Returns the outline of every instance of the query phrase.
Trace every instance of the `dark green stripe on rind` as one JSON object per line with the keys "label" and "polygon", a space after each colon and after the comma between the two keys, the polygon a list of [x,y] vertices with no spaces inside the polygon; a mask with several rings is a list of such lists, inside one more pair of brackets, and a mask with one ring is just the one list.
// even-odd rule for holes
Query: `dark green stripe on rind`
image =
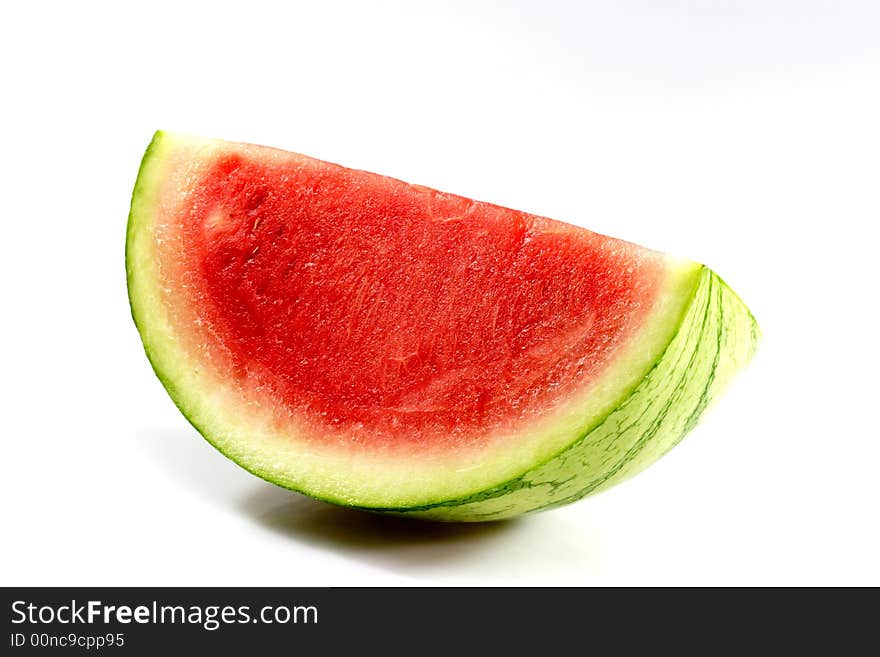
{"label": "dark green stripe on rind", "polygon": [[497,520],[532,511],[564,505],[609,487],[639,472],[665,454],[692,428],[710,403],[724,390],[731,378],[753,355],[760,334],[753,317],[744,304],[714,272],[704,267],[692,301],[676,334],[656,364],[634,390],[604,419],[554,458],[514,479],[467,498],[406,509],[374,509],[370,510],[442,521],[482,521]]}

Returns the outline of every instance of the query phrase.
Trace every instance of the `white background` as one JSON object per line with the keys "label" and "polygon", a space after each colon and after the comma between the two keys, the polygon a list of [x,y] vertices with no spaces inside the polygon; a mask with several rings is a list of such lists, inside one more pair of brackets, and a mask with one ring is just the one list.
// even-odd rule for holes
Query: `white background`
{"label": "white background", "polygon": [[[877,241],[880,212],[880,2],[451,2],[428,3],[57,3],[4,3],[0,9],[2,237],[2,551],[0,583],[29,585],[756,584],[880,584],[878,380]],[[319,504],[256,479],[211,449],[178,413],[148,365],[127,308],[123,252],[128,202],[141,155],[156,128],[272,145],[572,222],[711,264],[744,297],[761,322],[766,340],[754,363],[684,443],[646,472],[608,492],[563,509],[492,526],[439,526],[384,519]]]}

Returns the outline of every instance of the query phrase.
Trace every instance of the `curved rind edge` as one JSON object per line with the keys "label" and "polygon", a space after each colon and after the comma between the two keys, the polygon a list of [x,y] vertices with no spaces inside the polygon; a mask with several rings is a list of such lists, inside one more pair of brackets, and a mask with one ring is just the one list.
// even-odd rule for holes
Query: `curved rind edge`
{"label": "curved rind edge", "polygon": [[603,420],[554,458],[516,478],[471,497],[441,504],[408,509],[369,509],[376,511],[440,521],[495,521],[526,513],[565,505],[605,489],[638,473],[674,447],[695,425],[708,406],[726,389],[734,375],[751,360],[760,339],[760,331],[754,317],[735,293],[711,269],[704,267],[696,290],[678,331],[656,364],[637,387]]}

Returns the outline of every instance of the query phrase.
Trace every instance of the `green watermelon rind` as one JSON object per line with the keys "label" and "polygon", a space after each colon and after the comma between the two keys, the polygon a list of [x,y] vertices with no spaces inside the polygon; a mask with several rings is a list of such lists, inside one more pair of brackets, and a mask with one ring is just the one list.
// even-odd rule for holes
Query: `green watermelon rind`
{"label": "green watermelon rind", "polygon": [[[673,291],[685,301],[667,344],[644,377],[624,386],[609,411],[578,432],[562,449],[515,476],[463,495],[446,496],[432,501],[390,506],[325,495],[285,478],[214,435],[217,430],[186,391],[186,382],[168,361],[169,343],[154,315],[157,304],[146,297],[156,292],[145,287],[143,270],[157,265],[144,260],[144,255],[137,250],[135,234],[149,225],[151,198],[161,171],[163,133],[158,132],[144,155],[133,194],[126,239],[126,266],[131,312],[153,370],[182,414],[212,446],[248,471],[272,483],[329,503],[371,511],[441,521],[489,521],[562,505],[604,489],[640,471],[668,451],[692,428],[709,403],[723,391],[734,373],[747,363],[756,349],[760,333],[753,316],[735,293],[709,268],[697,265]],[[629,422],[638,413],[638,421]]]}
{"label": "green watermelon rind", "polygon": [[605,489],[636,474],[668,452],[691,430],[708,407],[729,385],[732,378],[753,356],[760,340],[760,330],[751,312],[723,280],[709,268],[703,267],[698,284],[677,332],[654,366],[634,389],[625,394],[615,408],[568,447],[548,460],[525,473],[480,493],[437,504],[422,505],[404,510],[387,508],[370,510],[444,521],[483,521],[498,520],[526,513],[565,505]]}

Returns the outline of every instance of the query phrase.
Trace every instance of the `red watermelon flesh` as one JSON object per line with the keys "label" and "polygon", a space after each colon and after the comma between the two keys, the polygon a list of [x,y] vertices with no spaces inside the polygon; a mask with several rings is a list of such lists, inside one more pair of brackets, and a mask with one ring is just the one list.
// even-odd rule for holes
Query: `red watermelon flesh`
{"label": "red watermelon flesh", "polygon": [[[385,459],[398,483],[405,468],[435,476],[431,463],[456,463],[455,473],[464,459],[522,461],[507,454],[519,449],[543,460],[541,434],[572,413],[572,405],[607,397],[609,370],[628,371],[618,393],[631,389],[662,356],[699,286],[699,265],[554,220],[273,149],[190,138],[157,137],[139,178],[143,208],[139,212],[136,188],[129,231],[129,277],[134,311],[149,354],[164,350],[177,364],[156,369],[183,410],[224,397],[223,411],[211,412],[214,418],[228,412],[237,452],[250,432],[273,436],[249,457],[234,458],[259,474],[276,467],[285,472],[266,478],[311,492],[304,481],[333,462]],[[318,472],[317,477],[331,480],[335,495],[320,495],[367,507],[379,506],[348,492],[341,480],[364,475],[363,472]],[[132,279],[140,276],[150,308],[140,316]],[[333,452],[332,460],[309,462],[307,474],[288,473],[317,454]],[[151,332],[175,346],[151,346]],[[187,387],[192,400],[182,403],[175,392]],[[549,441],[555,449],[567,446],[565,437]],[[350,489],[376,487],[357,481]]]}
{"label": "red watermelon flesh", "polygon": [[599,376],[620,343],[638,329],[662,281],[664,262],[659,254],[551,220],[415,186],[390,178],[331,165],[299,156],[269,166],[231,154],[218,160],[199,182],[190,204],[179,209],[180,234],[162,245],[184,268],[185,276],[168,279],[168,294],[186,296],[212,330],[214,357],[226,359],[232,372],[254,370],[255,382],[279,398],[279,408],[305,414],[316,423],[315,435],[321,437],[323,428],[357,429],[360,439],[429,450],[483,439],[488,430],[515,424],[547,408]]}

